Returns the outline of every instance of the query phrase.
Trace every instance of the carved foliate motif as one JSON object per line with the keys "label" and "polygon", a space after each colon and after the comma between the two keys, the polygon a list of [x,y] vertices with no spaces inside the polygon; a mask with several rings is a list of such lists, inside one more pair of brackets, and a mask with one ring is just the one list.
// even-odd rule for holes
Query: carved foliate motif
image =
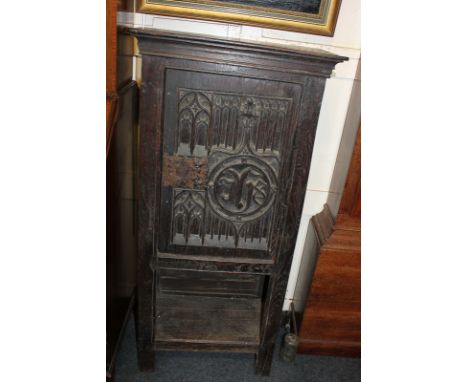
{"label": "carved foliate motif", "polygon": [[228,219],[234,217],[236,221],[244,221],[255,220],[258,216],[263,214],[271,205],[276,189],[276,177],[272,170],[262,162],[247,156],[241,156],[237,157],[230,157],[220,163],[215,169],[210,172],[208,186],[210,203],[213,209],[222,216]]}
{"label": "carved foliate motif", "polygon": [[269,195],[269,189],[268,180],[263,172],[259,168],[254,165],[236,164],[232,164],[226,169],[221,169],[220,173],[215,181],[214,192],[218,204],[225,210],[231,213],[241,215],[249,215],[255,212],[264,205]]}

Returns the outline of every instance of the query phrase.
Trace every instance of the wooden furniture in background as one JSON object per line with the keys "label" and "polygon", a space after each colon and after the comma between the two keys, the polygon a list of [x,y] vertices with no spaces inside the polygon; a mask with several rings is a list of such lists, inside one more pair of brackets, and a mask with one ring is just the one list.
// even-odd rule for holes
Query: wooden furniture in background
{"label": "wooden furniture in background", "polygon": [[116,121],[118,106],[117,83],[117,28],[116,24],[117,20],[117,0],[106,0],[106,157],[108,154],[112,134]]}
{"label": "wooden furniture in background", "polygon": [[335,225],[327,204],[322,212],[312,218],[317,239],[320,247],[320,251],[309,295],[300,330],[300,339],[299,352],[309,354],[343,356],[360,356],[360,330],[361,324],[360,305],[360,218],[361,208],[360,185],[360,132],[358,132],[346,183]]}
{"label": "wooden furniture in background", "polygon": [[139,119],[140,129],[138,195],[138,270],[137,321],[138,357],[140,370],[153,370],[155,350],[232,351],[256,353],[256,372],[268,376],[281,318],[281,312],[304,199],[316,129],[325,83],[335,65],[346,58],[320,51],[298,50],[159,31],[129,30],[137,37],[142,58],[142,76]]}
{"label": "wooden furniture in background", "polygon": [[112,380],[116,357],[122,335],[133,306],[135,283],[135,269],[134,206],[133,185],[134,147],[136,131],[137,89],[136,84],[131,77],[131,71],[128,70],[127,57],[122,57],[118,46],[122,39],[117,30],[116,23],[117,2],[113,0],[107,0],[106,38],[107,42],[106,56],[107,60],[106,75],[106,375],[108,381]]}

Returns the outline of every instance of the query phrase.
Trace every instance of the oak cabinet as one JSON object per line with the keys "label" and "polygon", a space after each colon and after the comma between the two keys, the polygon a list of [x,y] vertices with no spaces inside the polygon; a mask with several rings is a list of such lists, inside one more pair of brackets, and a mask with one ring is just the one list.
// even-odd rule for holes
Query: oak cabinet
{"label": "oak cabinet", "polygon": [[235,351],[256,353],[256,373],[269,374],[274,344],[280,324],[281,311],[304,198],[315,134],[325,82],[335,65],[346,58],[319,51],[304,51],[189,35],[133,29],[128,32],[137,37],[142,61],[139,121],[138,200],[138,257],[137,330],[140,369],[153,369],[155,350]]}

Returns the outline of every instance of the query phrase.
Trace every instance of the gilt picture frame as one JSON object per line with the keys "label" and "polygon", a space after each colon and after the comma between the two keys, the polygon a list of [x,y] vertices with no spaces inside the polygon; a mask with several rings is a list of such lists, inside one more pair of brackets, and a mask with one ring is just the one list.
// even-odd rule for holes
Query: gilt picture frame
{"label": "gilt picture frame", "polygon": [[333,36],[338,16],[341,0],[137,0],[138,12],[145,13],[152,13],[161,15],[246,25],[329,36]]}

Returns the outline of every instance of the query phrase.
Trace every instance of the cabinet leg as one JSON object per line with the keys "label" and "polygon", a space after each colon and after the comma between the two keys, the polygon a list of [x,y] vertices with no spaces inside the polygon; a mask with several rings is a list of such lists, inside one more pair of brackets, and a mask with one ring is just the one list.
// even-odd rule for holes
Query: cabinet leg
{"label": "cabinet leg", "polygon": [[268,376],[270,375],[275,345],[275,342],[267,345],[260,348],[257,354],[256,359],[256,375]]}
{"label": "cabinet leg", "polygon": [[155,369],[155,352],[152,350],[138,350],[137,353],[139,370],[142,372],[153,372]]}
{"label": "cabinet leg", "polygon": [[[140,283],[137,289],[137,297],[135,307],[135,324],[137,343],[137,350],[138,366],[140,371],[145,371],[150,372],[155,370],[155,352],[151,341],[152,315],[151,311],[152,307],[151,296],[151,284],[147,285],[143,283]],[[141,279],[147,280],[151,280],[153,276],[151,272],[149,275],[140,276]]]}

